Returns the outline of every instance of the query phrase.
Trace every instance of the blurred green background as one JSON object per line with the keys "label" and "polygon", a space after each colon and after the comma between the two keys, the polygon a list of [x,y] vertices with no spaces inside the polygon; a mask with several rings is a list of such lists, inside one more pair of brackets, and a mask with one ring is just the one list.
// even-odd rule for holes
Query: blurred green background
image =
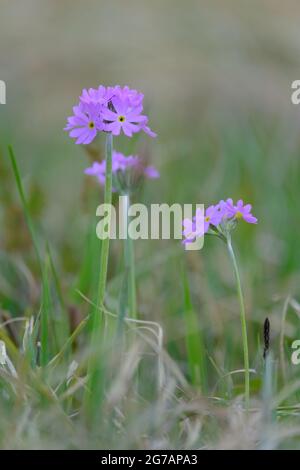
{"label": "blurred green background", "polygon": [[[141,198],[142,202],[216,203],[220,198],[241,198],[253,204],[253,212],[259,219],[258,226],[241,225],[234,236],[242,270],[252,344],[256,346],[260,329],[265,317],[270,316],[274,338],[279,330],[282,306],[287,294],[299,299],[300,263],[299,226],[300,170],[300,108],[291,104],[291,82],[300,78],[300,61],[299,2],[272,0],[235,1],[121,0],[112,1],[90,0],[2,0],[0,8],[0,78],[7,84],[7,104],[0,107],[0,137],[1,163],[0,186],[2,227],[0,241],[4,268],[7,259],[20,260],[34,272],[24,223],[9,164],[6,147],[8,142],[14,146],[27,194],[42,238],[49,241],[66,291],[78,284],[78,276],[84,266],[86,237],[95,218],[96,199],[101,202],[103,193],[82,174],[88,161],[84,151],[70,140],[62,128],[83,87],[113,84],[127,84],[144,92],[151,126],[159,134],[155,142],[144,135],[134,146],[123,139],[116,143],[117,150],[146,151],[162,174],[160,180],[147,183]],[[180,357],[181,322],[183,305],[182,272],[187,265],[193,297],[206,338],[213,337],[209,344],[221,363],[233,337],[239,338],[239,326],[232,274],[225,250],[219,241],[209,239],[200,253],[186,254],[178,242],[137,242],[139,310],[144,318],[157,320],[165,327],[169,350]],[[28,296],[18,281],[8,287],[8,275],[5,270],[1,282],[2,296],[13,288],[17,295],[16,314],[21,307],[28,307]],[[111,247],[114,261],[110,266],[111,292],[117,295],[120,252],[118,242]],[[295,340],[296,331],[287,326],[287,333]],[[226,365],[232,368],[241,365],[241,355],[235,364]],[[87,295],[91,286],[85,286]]]}

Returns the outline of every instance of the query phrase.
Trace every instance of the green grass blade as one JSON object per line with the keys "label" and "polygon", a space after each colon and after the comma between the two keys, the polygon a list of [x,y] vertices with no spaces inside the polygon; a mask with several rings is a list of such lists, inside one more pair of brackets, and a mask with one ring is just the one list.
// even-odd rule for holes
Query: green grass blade
{"label": "green grass blade", "polygon": [[66,305],[63,296],[62,289],[59,277],[57,272],[55,266],[51,251],[48,243],[47,242],[46,251],[49,262],[49,266],[51,278],[52,295],[54,298],[52,303],[57,311],[57,314],[51,318],[53,325],[53,329],[55,333],[55,337],[57,340],[57,346],[55,354],[61,349],[63,345],[67,340],[70,334],[70,328],[69,317]]}
{"label": "green grass blade", "polygon": [[40,362],[43,367],[48,363],[49,357],[49,315],[51,300],[50,294],[49,273],[49,260],[47,256],[45,267],[44,267],[40,253],[37,238],[35,231],[34,226],[25,196],[17,163],[12,146],[9,146],[8,149],[13,171],[22,205],[25,218],[29,229],[36,254],[39,263],[42,276],[42,297],[41,302],[40,325],[40,337],[41,349]]}
{"label": "green grass blade", "polygon": [[36,254],[40,267],[42,273],[43,271],[43,266],[38,243],[33,223],[28,206],[25,196],[17,163],[13,149],[11,145],[9,145],[8,150],[10,158],[15,179],[17,187],[22,204],[24,214],[26,221],[32,240]]}
{"label": "green grass blade", "polygon": [[49,340],[49,320],[51,304],[50,288],[49,275],[49,260],[47,256],[45,264],[45,268],[43,271],[42,294],[41,308],[40,325],[40,341],[41,345],[40,364],[43,368],[47,365],[49,361],[49,351],[50,347]]}

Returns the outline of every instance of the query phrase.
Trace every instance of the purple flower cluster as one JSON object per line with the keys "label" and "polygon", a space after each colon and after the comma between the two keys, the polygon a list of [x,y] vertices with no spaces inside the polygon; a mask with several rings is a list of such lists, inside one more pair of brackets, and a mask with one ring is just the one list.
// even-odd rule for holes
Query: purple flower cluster
{"label": "purple flower cluster", "polygon": [[67,125],[64,130],[68,131],[71,138],[76,138],[76,144],[90,144],[95,138],[98,132],[110,132],[114,135],[120,135],[122,131],[126,136],[131,137],[142,130],[153,138],[157,135],[148,127],[148,117],[143,114],[143,103],[144,95],[136,90],[131,89],[127,86],[121,87],[118,85],[114,87],[105,87],[101,85],[96,89],[92,88],[83,90],[79,100],[79,104],[73,108],[73,115],[68,118]]}
{"label": "purple flower cluster", "polygon": [[235,205],[230,197],[227,201],[221,200],[218,204],[209,206],[204,213],[201,209],[197,209],[196,214],[192,219],[183,219],[183,234],[184,238],[183,243],[191,243],[198,237],[202,236],[210,230],[214,233],[218,232],[222,234],[226,227],[233,227],[232,222],[234,223],[242,219],[248,223],[256,224],[258,219],[251,214],[251,204],[244,204],[243,200],[239,199]]}
{"label": "purple flower cluster", "polygon": [[[138,174],[143,176],[149,179],[154,179],[159,178],[160,174],[156,168],[152,166],[145,166],[141,160],[138,156],[126,156],[119,152],[113,150],[112,159],[112,171],[113,175],[117,175],[119,173],[126,173],[127,170],[132,169]],[[101,162],[94,162],[91,167],[86,168],[84,172],[88,175],[93,175],[97,177],[101,185],[105,185],[106,165],[106,160]]]}

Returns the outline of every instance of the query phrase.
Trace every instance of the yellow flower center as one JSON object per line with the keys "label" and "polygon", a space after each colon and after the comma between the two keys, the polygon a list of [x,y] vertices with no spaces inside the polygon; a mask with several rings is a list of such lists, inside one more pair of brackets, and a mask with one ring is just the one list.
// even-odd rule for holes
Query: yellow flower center
{"label": "yellow flower center", "polygon": [[89,122],[88,126],[91,130],[92,129],[95,127],[95,124],[92,120],[91,122]]}
{"label": "yellow flower center", "polygon": [[235,218],[238,219],[242,219],[243,218],[243,214],[239,211],[237,211],[235,215]]}
{"label": "yellow flower center", "polygon": [[208,216],[205,217],[205,222],[209,222],[210,221],[210,217]]}
{"label": "yellow flower center", "polygon": [[121,115],[118,117],[119,122],[124,122],[125,120],[125,116]]}

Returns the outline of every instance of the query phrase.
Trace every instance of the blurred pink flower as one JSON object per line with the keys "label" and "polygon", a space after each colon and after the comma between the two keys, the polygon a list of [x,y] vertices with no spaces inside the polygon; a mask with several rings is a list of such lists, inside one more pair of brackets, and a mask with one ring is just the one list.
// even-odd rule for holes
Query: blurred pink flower
{"label": "blurred pink flower", "polygon": [[[131,168],[135,170],[138,176],[141,175],[149,179],[155,179],[160,177],[159,173],[155,167],[151,166],[145,166],[141,160],[138,156],[126,156],[119,152],[113,150],[112,159],[112,173],[116,175],[120,172],[125,174],[127,170],[131,169]],[[101,162],[95,162],[89,167],[84,170],[84,173],[88,175],[92,175],[97,177],[101,185],[104,185],[105,181],[106,167],[106,160]]]}

